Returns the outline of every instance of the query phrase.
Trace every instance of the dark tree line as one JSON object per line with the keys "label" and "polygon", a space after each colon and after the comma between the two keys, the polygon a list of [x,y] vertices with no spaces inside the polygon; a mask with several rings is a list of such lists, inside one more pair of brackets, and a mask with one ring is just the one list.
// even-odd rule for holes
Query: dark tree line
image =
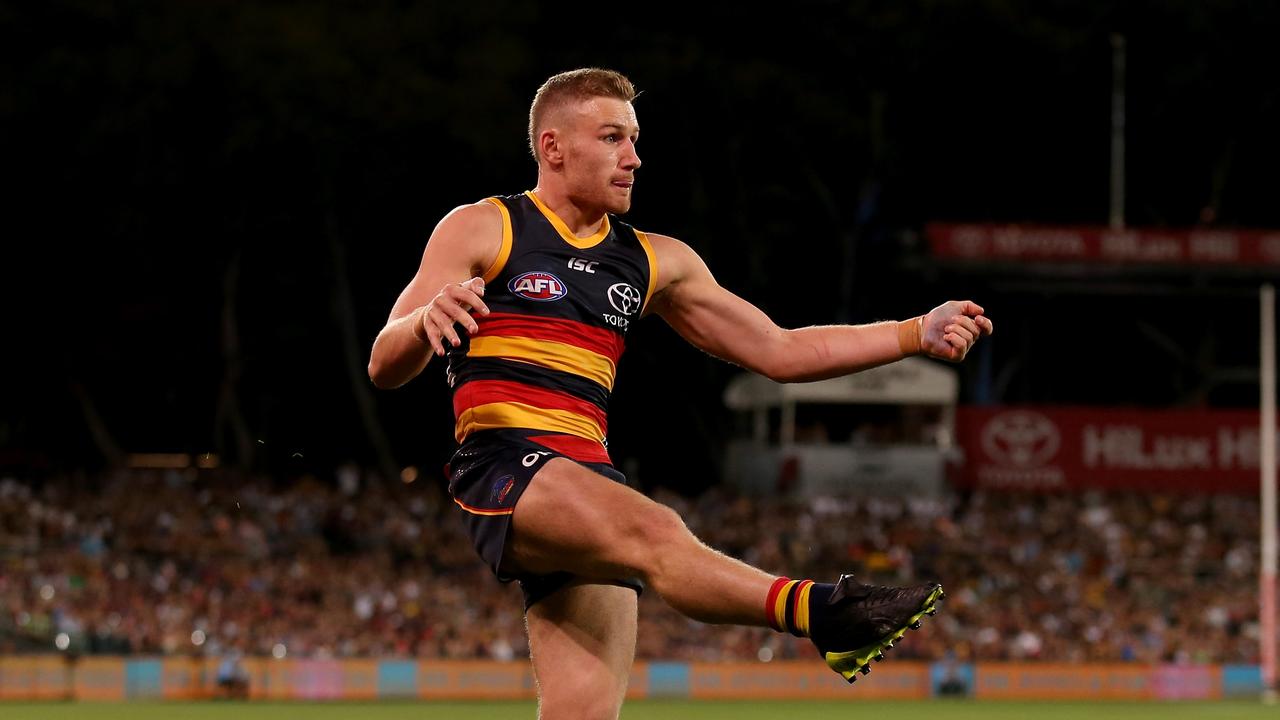
{"label": "dark tree line", "polygon": [[[1191,309],[1194,336],[1177,335],[1176,298],[1158,295],[1135,305],[1018,290],[932,266],[910,238],[929,219],[1101,224],[1106,221],[1111,34],[1122,31],[1129,43],[1129,219],[1132,224],[1276,226],[1277,90],[1268,73],[1280,11],[1263,2],[916,2],[797,3],[757,16],[729,4],[687,14],[523,3],[0,3],[0,143],[9,177],[3,296],[9,327],[0,444],[8,464],[112,463],[125,451],[217,451],[232,463],[313,469],[349,459],[390,469],[411,462],[431,466],[448,454],[452,421],[439,372],[396,393],[375,393],[361,376],[368,349],[437,219],[455,205],[532,187],[535,170],[524,140],[528,101],[542,78],[589,63],[623,70],[639,85],[642,169],[631,222],[686,239],[703,254],[724,285],[757,302],[784,325],[873,320],[919,313],[951,294],[981,295],[1001,309],[1011,338],[993,341],[989,360],[964,367],[962,377],[1017,368],[994,401],[1073,402],[1087,382],[1054,356],[1050,327],[1079,311],[1118,307],[1119,319],[1094,333],[1132,339],[1134,317],[1150,323],[1149,363],[1122,364],[1084,399],[1153,404],[1188,402],[1202,389],[1206,364],[1246,362],[1218,351],[1227,332],[1250,331],[1248,311],[1223,325],[1218,306]],[[729,424],[718,394],[734,369],[698,355],[654,319],[643,324],[622,370],[612,425],[615,459],[639,461],[647,481],[697,485],[713,479]],[[1172,338],[1189,348],[1187,363],[1152,349]],[[693,458],[678,474],[662,458]]]}

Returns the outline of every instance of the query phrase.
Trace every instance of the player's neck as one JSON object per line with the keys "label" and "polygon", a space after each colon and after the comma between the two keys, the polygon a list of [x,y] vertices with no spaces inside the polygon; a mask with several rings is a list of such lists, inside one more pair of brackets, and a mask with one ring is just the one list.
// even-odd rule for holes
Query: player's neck
{"label": "player's neck", "polygon": [[540,182],[532,191],[543,205],[557,216],[574,235],[580,238],[590,237],[599,231],[606,212],[597,208],[584,208],[575,203],[567,193],[557,191]]}

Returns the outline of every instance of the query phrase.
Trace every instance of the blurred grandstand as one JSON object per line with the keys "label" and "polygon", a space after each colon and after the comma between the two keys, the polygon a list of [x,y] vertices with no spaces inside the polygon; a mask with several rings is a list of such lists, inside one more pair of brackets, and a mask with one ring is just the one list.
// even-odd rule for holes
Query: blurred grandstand
{"label": "blurred grandstand", "polygon": [[[453,508],[432,483],[387,483],[369,471],[346,467],[336,477],[281,480],[224,470],[122,471],[28,482],[0,479],[0,654],[27,653],[218,656],[231,649],[266,657],[282,645],[290,658],[392,657],[509,660],[527,655],[518,591],[494,584],[471,550]],[[656,497],[676,508],[709,544],[767,569],[795,568],[813,578],[851,571],[894,584],[932,576],[947,581],[950,600],[930,632],[908,636],[899,657],[930,659],[1167,663],[1257,663],[1257,596],[1258,510],[1256,499],[1227,494],[968,492],[917,500],[888,497],[749,498],[718,488],[689,499],[664,490]],[[767,660],[812,656],[808,643],[758,629],[707,626],[682,619],[648,592],[642,603],[638,651],[640,659]]]}

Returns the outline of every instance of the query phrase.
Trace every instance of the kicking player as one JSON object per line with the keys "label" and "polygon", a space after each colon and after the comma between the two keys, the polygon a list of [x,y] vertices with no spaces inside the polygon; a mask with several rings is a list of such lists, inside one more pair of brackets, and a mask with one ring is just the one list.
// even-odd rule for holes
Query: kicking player
{"label": "kicking player", "polygon": [[653,313],[702,350],[780,382],[810,381],[852,373],[917,354],[957,362],[993,327],[980,306],[956,300],[902,322],[782,329],[753,305],[721,287],[693,249],[673,237],[638,231],[616,217],[628,211],[640,161],[635,148],[639,135],[632,82],[615,71],[584,69],[554,75],[536,92],[529,116],[529,144],[539,170],[535,189],[456,208],[441,220],[427,243],[418,271],[399,297],[371,352],[369,375],[378,388],[396,388],[418,375],[434,356],[447,359],[459,447],[450,464],[450,491],[481,557],[502,581],[518,580],[522,588],[541,718],[617,718],[634,656],[638,592],[644,583],[685,616],[704,622],[761,625],[811,639],[830,667],[851,682],[924,615],[932,613],[943,589],[934,583],[898,588],[865,585],[846,575],[833,584],[777,577],[726,556],[699,542],[674,511],[630,488],[606,453],[607,403],[631,323]]}

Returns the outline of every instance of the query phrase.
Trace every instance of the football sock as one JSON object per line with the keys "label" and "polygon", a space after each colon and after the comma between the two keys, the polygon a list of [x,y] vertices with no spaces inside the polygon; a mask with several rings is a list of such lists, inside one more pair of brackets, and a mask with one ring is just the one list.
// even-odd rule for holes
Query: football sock
{"label": "football sock", "polygon": [[791,580],[786,577],[780,577],[772,584],[766,599],[765,610],[768,626],[779,632],[788,632],[798,637],[810,637],[810,629],[814,623],[827,609],[827,601],[835,590],[835,584],[817,583],[810,580]]}

